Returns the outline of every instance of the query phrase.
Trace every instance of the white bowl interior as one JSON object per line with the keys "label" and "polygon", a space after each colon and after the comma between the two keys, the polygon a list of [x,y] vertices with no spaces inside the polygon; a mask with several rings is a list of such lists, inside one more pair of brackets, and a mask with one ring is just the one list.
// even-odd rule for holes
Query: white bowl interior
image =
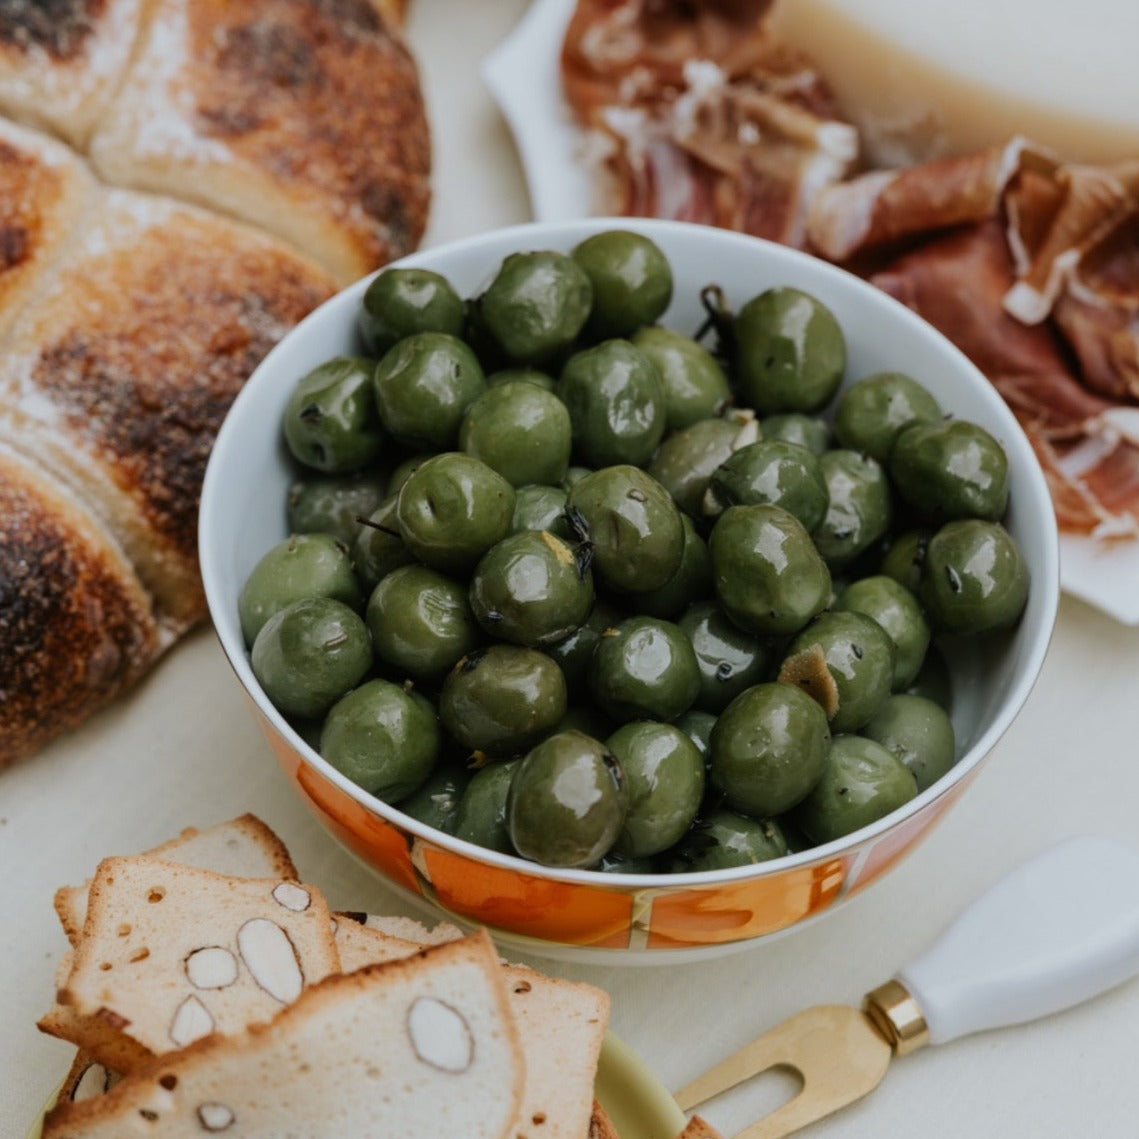
{"label": "white bowl interior", "polygon": [[[399,263],[426,267],[444,274],[462,295],[473,295],[485,284],[506,254],[523,249],[569,249],[590,233],[619,226],[651,235],[669,257],[676,283],[673,302],[661,322],[693,334],[705,318],[699,294],[704,285],[719,284],[733,310],[769,286],[790,285],[813,294],[831,308],[844,330],[848,351],[847,383],[881,370],[906,371],[926,386],[947,412],[983,425],[1003,443],[1010,461],[1012,496],[1006,523],[1033,570],[1029,604],[1016,633],[954,658],[953,716],[960,760],[950,773],[897,814],[835,843],[760,866],[673,877],[691,884],[750,876],[837,852],[890,827],[951,787],[988,753],[1023,705],[1043,662],[1058,605],[1058,542],[1049,491],[1027,440],[997,392],[958,350],[917,316],[875,288],[830,265],[787,248],[729,232],[679,223],[625,219],[590,220],[517,226],[415,254]],[[200,555],[207,598],[217,633],[236,674],[272,722],[336,784],[377,813],[395,815],[407,829],[431,835],[440,843],[500,865],[518,862],[427,830],[354,786],[305,745],[261,692],[250,667],[240,632],[236,600],[248,573],[268,549],[286,536],[285,496],[293,471],[279,430],[284,407],[295,383],[310,369],[337,354],[359,352],[355,315],[368,282],[365,278],[336,296],[307,318],[268,355],[240,393],[222,427],[208,465],[201,504]],[[526,863],[530,873],[580,881],[589,871],[551,871]],[[646,885],[660,878],[613,876]]]}

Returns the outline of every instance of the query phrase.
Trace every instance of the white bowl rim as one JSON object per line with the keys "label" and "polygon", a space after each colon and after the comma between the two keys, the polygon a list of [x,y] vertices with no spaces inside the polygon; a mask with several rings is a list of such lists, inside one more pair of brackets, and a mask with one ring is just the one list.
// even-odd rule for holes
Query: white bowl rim
{"label": "white bowl rim", "polygon": [[298,755],[363,808],[432,845],[503,870],[552,881],[620,892],[642,891],[679,892],[759,879],[835,860],[895,829],[953,790],[977,768],[1019,715],[1037,680],[1050,643],[1059,606],[1059,539],[1050,492],[1028,439],[1001,396],[962,351],[905,305],[845,269],[793,248],[737,232],[680,221],[604,216],[553,222],[524,222],[419,250],[347,286],[310,313],[264,357],[236,397],[218,432],[203,480],[199,525],[199,555],[207,603],[211,614],[228,605],[220,578],[220,553],[208,524],[216,503],[226,492],[219,473],[230,450],[240,450],[240,422],[246,405],[254,402],[261,376],[275,368],[277,358],[288,353],[295,333],[323,319],[329,308],[358,305],[370,281],[386,268],[419,266],[434,268],[438,258],[487,250],[563,247],[592,233],[617,228],[653,234],[687,234],[725,249],[747,246],[766,257],[799,265],[871,296],[900,322],[909,322],[918,336],[940,342],[937,350],[955,357],[961,370],[974,373],[979,385],[978,396],[1001,425],[1005,449],[1017,453],[1025,473],[1013,488],[1016,501],[1044,524],[1043,563],[1033,567],[1031,603],[1039,608],[1037,624],[1027,631],[1023,663],[998,715],[947,773],[896,811],[839,839],[759,863],[723,869],[666,874],[639,874],[549,867],[462,840],[419,822],[352,783],[308,745],[264,695],[252,672],[244,644],[213,622],[228,661],[259,710],[290,743]]}

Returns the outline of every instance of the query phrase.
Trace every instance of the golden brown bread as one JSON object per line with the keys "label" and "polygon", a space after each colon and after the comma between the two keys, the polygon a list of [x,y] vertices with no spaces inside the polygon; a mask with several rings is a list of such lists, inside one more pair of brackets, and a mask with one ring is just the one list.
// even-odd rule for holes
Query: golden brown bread
{"label": "golden brown bread", "polygon": [[400,35],[369,0],[247,0],[239,6],[223,0],[148,0],[144,38],[119,92],[91,141],[91,158],[99,174],[109,183],[177,195],[263,226],[327,265],[342,285],[358,278],[379,264],[411,251],[422,237],[428,211],[430,148],[424,105],[415,64]]}
{"label": "golden brown bread", "polygon": [[400,33],[406,0],[253,0],[236,6],[216,0],[68,0],[57,13],[34,4],[0,5],[0,220],[0,769],[31,754],[127,690],[178,636],[205,616],[196,545],[198,498],[206,461],[221,420],[246,377],[283,334],[338,286],[415,247],[424,231],[429,200],[430,140],[416,68]]}

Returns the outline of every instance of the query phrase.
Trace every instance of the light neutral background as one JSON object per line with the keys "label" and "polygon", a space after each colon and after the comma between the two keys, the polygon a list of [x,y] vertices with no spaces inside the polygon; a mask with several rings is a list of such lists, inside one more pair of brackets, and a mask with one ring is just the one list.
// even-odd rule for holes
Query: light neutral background
{"label": "light neutral background", "polygon": [[[1021,860],[1066,835],[1099,832],[1139,844],[1139,629],[1123,627],[1079,601],[1065,599],[1048,659],[1032,698],[960,804],[907,862],[868,894],[808,929],[724,959],[663,969],[589,968],[542,962],[548,971],[600,983],[613,995],[613,1029],[639,1052],[667,1088],[676,1089],[760,1032],[802,1008],[819,1003],[853,1003],[920,951],[970,898]],[[294,797],[255,726],[210,630],[205,628],[178,647],[136,692],[82,729],[0,779],[0,1139],[20,1139],[70,1062],[69,1047],[39,1033],[34,1023],[52,1004],[54,970],[66,946],[51,905],[56,887],[84,881],[102,856],[148,849],[189,825],[205,826],[254,810],[283,836],[304,878],[322,887],[334,907],[408,912],[406,905],[334,844]],[[808,1132],[821,1137],[920,1136],[925,1139],[1020,1136],[1131,1139],[1139,1133],[1139,1085],[1134,1059],[1139,1036],[1139,982],[1131,982],[1086,1005],[1034,1025],[985,1034],[899,1060],[875,1095]],[[429,244],[530,218],[529,202],[511,138],[480,81],[478,66],[524,11],[524,0],[415,0],[410,34],[421,62],[434,126],[436,197]],[[727,1134],[739,1130],[792,1086],[777,1079],[732,1093],[702,1113]],[[1139,906],[1139,882],[1128,904]]]}

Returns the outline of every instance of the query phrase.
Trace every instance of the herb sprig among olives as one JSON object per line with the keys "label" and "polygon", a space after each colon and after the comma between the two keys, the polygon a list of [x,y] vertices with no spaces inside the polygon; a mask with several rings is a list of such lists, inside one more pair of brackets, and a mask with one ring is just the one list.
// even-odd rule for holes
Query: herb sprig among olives
{"label": "herb sprig among olives", "polygon": [[670,263],[643,234],[612,228],[569,250],[521,251],[506,258],[480,294],[463,298],[442,275],[392,266],[371,280],[359,312],[359,349],[296,378],[281,433],[297,469],[287,508],[291,536],[263,554],[239,595],[240,620],[255,675],[271,701],[335,768],[368,792],[449,835],[550,866],[667,874],[750,864],[849,834],[895,810],[948,772],[956,757],[944,648],[961,638],[997,636],[1020,621],[1030,586],[1025,559],[1002,522],[1009,498],[1008,463],[1000,443],[981,426],[946,415],[918,379],[897,371],[850,378],[842,326],[817,298],[787,287],[766,289],[732,312],[714,284],[700,289],[710,320],[691,335],[660,323],[675,293]]}

